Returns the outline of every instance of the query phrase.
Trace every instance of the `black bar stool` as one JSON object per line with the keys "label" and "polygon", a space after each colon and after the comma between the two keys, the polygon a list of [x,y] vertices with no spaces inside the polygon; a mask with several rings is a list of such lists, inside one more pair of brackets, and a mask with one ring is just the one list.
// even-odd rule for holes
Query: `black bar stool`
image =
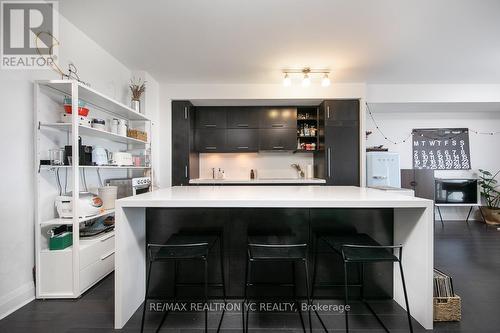
{"label": "black bar stool", "polygon": [[[224,303],[227,304],[224,273],[224,265],[223,242],[222,233],[204,235],[182,234],[173,234],[165,244],[147,244],[147,251],[149,266],[147,277],[145,296],[141,325],[141,332],[143,332],[144,326],[146,307],[148,299],[158,299],[149,295],[149,287],[152,267],[153,263],[162,262],[174,262],[174,302],[177,301],[177,287],[182,286],[204,286],[204,300],[206,305],[209,299],[208,290],[209,287],[222,288],[223,293]],[[204,281],[201,283],[178,283],[178,269],[179,263],[186,261],[199,261],[203,263],[204,275]],[[221,283],[208,283],[208,269],[209,265],[208,256],[213,249],[218,241],[219,248]],[[208,332],[208,310],[205,306],[205,332]],[[170,311],[166,311],[156,332],[158,332],[162,326],[169,312]],[[219,332],[225,312],[224,306],[218,326],[217,332]]]}
{"label": "black bar stool", "polygon": [[[308,255],[308,244],[295,241],[292,237],[284,236],[248,236],[247,257],[245,275],[244,296],[242,310],[242,314],[243,332],[248,332],[249,314],[249,308],[246,309],[246,320],[245,317],[245,309],[248,299],[248,287],[252,287],[260,285],[271,285],[287,287],[292,287],[294,299],[300,318],[302,327],[304,332],[306,331],[299,303],[298,302],[296,292],[296,280],[295,273],[296,263],[301,263],[304,269],[305,277],[305,285],[307,297],[307,303],[310,309],[311,301],[309,293],[310,288],[309,281],[309,275],[307,259]],[[251,281],[252,275],[252,265],[257,262],[287,262],[291,263],[292,273],[292,283],[256,283]],[[308,310],[310,331],[312,332],[311,315],[310,310]]]}
{"label": "black bar stool", "polygon": [[[348,291],[349,287],[359,287],[361,294],[361,300],[375,317],[386,332],[390,332],[364,297],[363,278],[364,280],[364,264],[368,263],[385,262],[398,262],[401,276],[404,295],[407,312],[408,323],[410,332],[414,332],[413,331],[406,287],[402,265],[402,245],[392,246],[385,246],[381,245],[368,235],[358,233],[354,234],[321,236],[320,240],[325,242],[333,251],[342,257],[344,269],[344,305],[348,306]],[[359,284],[348,284],[348,264],[358,264]],[[345,320],[346,332],[349,332],[348,311],[345,311]],[[313,290],[316,280],[316,260],[313,272]],[[317,311],[316,313],[326,332],[327,330]],[[392,251],[398,249],[399,255],[395,256]]]}

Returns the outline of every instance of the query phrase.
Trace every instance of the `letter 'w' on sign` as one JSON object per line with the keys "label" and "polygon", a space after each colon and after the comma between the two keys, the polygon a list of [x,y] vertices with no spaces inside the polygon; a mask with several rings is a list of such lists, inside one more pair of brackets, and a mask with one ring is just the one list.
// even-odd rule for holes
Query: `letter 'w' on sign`
{"label": "letter 'w' on sign", "polygon": [[1,46],[2,68],[8,68],[12,69],[21,68],[25,69],[30,68],[37,69],[50,68],[47,63],[57,58],[56,54],[57,48],[53,47],[56,43],[58,36],[58,26],[57,1],[0,1],[1,5]]}

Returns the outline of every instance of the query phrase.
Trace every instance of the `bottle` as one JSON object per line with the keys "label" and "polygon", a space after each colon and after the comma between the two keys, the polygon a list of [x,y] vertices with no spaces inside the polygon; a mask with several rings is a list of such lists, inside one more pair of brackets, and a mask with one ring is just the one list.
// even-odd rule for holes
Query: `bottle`
{"label": "bottle", "polygon": [[251,169],[250,174],[250,179],[253,180],[255,179],[255,174],[253,169]]}

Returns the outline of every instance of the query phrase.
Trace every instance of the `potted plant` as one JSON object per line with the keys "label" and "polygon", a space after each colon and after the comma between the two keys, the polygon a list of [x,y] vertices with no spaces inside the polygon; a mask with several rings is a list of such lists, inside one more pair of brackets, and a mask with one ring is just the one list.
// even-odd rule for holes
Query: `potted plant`
{"label": "potted plant", "polygon": [[140,112],[140,100],[141,96],[145,91],[146,87],[145,86],[146,82],[141,79],[132,78],[129,86],[131,90],[132,94],[131,106],[135,111]]}
{"label": "potted plant", "polygon": [[485,200],[486,206],[480,207],[481,211],[486,223],[491,224],[500,224],[500,193],[498,190],[499,187],[498,182],[495,178],[500,172],[500,170],[494,174],[486,170],[479,169],[480,174],[480,178],[479,182],[481,189],[481,193]]}

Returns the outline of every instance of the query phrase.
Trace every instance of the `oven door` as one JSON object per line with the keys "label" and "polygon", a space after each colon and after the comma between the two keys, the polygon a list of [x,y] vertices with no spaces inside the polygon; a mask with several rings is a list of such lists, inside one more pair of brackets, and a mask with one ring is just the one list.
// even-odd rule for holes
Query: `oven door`
{"label": "oven door", "polygon": [[133,187],[133,195],[137,195],[145,193],[150,192],[150,186],[148,185],[146,186],[137,186]]}

